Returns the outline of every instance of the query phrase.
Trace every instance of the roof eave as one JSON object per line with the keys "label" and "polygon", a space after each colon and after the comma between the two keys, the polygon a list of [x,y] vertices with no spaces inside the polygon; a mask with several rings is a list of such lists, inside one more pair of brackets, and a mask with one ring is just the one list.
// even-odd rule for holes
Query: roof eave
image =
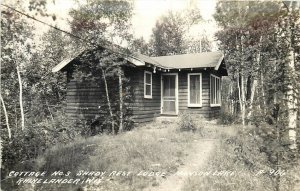
{"label": "roof eave", "polygon": [[145,66],[145,62],[139,59],[137,59],[133,57],[126,57],[128,58],[123,58],[126,60],[130,62],[136,66]]}
{"label": "roof eave", "polygon": [[52,68],[52,72],[55,73],[60,71],[75,59],[80,55],[87,49],[84,48],[79,51],[73,56],[65,59],[59,63],[59,64]]}
{"label": "roof eave", "polygon": [[222,55],[218,61],[217,65],[214,67],[214,71],[215,69],[217,71],[219,68],[224,58],[224,54],[222,54]]}

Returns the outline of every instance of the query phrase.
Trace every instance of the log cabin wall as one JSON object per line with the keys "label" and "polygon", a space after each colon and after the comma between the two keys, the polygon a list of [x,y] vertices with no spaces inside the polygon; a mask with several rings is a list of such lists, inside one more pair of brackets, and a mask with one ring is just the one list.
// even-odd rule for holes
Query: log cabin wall
{"label": "log cabin wall", "polygon": [[[210,76],[211,72],[202,70],[200,71],[193,71],[195,72],[187,71],[183,71],[179,72],[179,88],[179,93],[178,91],[179,97],[179,113],[182,112],[186,112],[190,113],[194,115],[200,116],[204,118],[215,118],[219,116],[220,112],[220,107],[211,107],[210,104]],[[201,73],[202,75],[202,107],[188,107],[188,73]],[[215,72],[214,75],[218,75]]]}
{"label": "log cabin wall", "polygon": [[100,98],[104,92],[100,86],[97,86],[87,82],[79,82],[75,80],[70,80],[67,85],[67,96],[66,94],[67,102],[67,107],[66,111],[68,115],[72,118],[88,119],[92,119],[97,115],[99,111],[99,107],[97,106],[101,106],[103,101]]}
{"label": "log cabin wall", "polygon": [[[80,81],[72,78],[73,74],[69,74],[69,78],[67,86],[67,107],[66,111],[69,116],[74,119],[78,118],[83,119],[93,120],[96,115],[103,114],[107,111],[107,103],[106,99],[105,94],[104,84],[102,80],[97,84],[90,81]],[[132,103],[127,103],[132,111],[132,118],[135,123],[149,122],[154,120],[154,118],[160,115],[161,94],[160,79],[161,79],[160,74],[156,73],[157,74],[152,73],[152,99],[144,98],[144,68],[138,68],[126,67],[124,70],[125,77],[129,79],[128,85],[131,86],[133,94],[133,99]],[[109,88],[116,88],[115,94],[110,95],[112,99],[112,104],[116,103],[118,93],[117,89],[119,84],[116,82],[109,81]],[[147,67],[146,70],[151,71]]]}
{"label": "log cabin wall", "polygon": [[[93,120],[98,115],[107,113],[107,103],[105,94],[104,83],[100,82],[97,84],[90,81],[80,81],[73,79],[68,82],[67,87],[67,96],[66,94],[67,102],[67,107],[66,111],[68,115],[72,118],[86,119]],[[111,96],[112,105],[114,109],[114,103],[115,97]],[[110,84],[109,87],[115,87]]]}
{"label": "log cabin wall", "polygon": [[[219,117],[220,113],[220,107],[210,107],[210,73],[219,76],[217,72],[211,71],[206,71],[205,70],[192,72],[188,71],[182,71],[178,72],[178,105],[179,113],[184,112],[188,112],[194,115],[200,116],[204,118],[215,118]],[[161,72],[153,73],[152,74],[153,85],[152,90],[152,99],[144,98],[144,70],[151,71],[152,73],[152,70],[148,68],[136,68],[127,73],[130,76],[132,76],[132,86],[134,87],[134,91],[135,101],[132,106],[133,112],[133,118],[135,122],[139,123],[152,121],[156,117],[161,116]],[[188,107],[188,86],[187,79],[188,73],[198,73],[202,73],[202,107]]]}
{"label": "log cabin wall", "polygon": [[[67,70],[68,81],[67,79],[67,92],[66,96],[67,102],[66,112],[70,118],[75,119],[79,119],[94,120],[97,116],[105,114],[109,115],[108,114],[108,108],[105,89],[104,83],[102,79],[100,72],[97,77],[101,79],[96,82],[88,79],[84,80],[74,78],[74,71],[72,67]],[[118,79],[107,79],[108,86],[110,93],[109,93],[112,109],[114,110],[118,109],[118,102],[119,96],[118,98],[119,93],[118,88]]]}
{"label": "log cabin wall", "polygon": [[145,70],[150,72],[154,71],[152,69],[148,68],[133,68],[129,69],[125,72],[127,76],[130,76],[130,84],[133,88],[134,96],[134,102],[132,103],[133,119],[135,123],[140,123],[153,121],[155,117],[156,117],[160,116],[161,98],[161,75],[159,72],[155,73],[152,73],[152,98],[144,98],[144,72]]}
{"label": "log cabin wall", "polygon": [[[132,118],[135,123],[140,123],[152,121],[161,114],[161,74],[158,70],[155,74],[151,68],[141,67],[126,67],[124,70],[125,77],[129,79],[129,86],[131,86],[133,93],[133,103],[128,103],[132,111]],[[215,118],[219,116],[220,112],[220,107],[210,107],[210,73],[220,76],[218,74],[212,71],[206,71],[202,70],[200,71],[182,71],[178,72],[178,105],[179,113],[186,111],[194,115],[201,116],[205,118]],[[72,79],[71,75],[68,75],[67,94],[67,113],[72,118],[90,119],[93,120],[97,114],[98,115],[107,111],[107,104],[105,94],[104,84],[102,79],[98,84],[86,81],[80,81]],[[188,73],[198,73],[202,73],[202,107],[188,107],[188,86],[187,79]],[[144,98],[144,70],[152,72],[152,99]],[[118,92],[117,88],[118,88],[117,82],[108,81],[110,82],[109,88],[115,87],[116,91],[115,95],[111,95],[112,103],[116,103]]]}

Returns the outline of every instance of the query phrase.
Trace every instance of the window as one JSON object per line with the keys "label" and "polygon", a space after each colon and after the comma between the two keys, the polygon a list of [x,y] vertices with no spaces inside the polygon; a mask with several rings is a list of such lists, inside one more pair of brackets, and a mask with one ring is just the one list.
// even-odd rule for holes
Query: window
{"label": "window", "polygon": [[212,107],[217,106],[221,106],[221,84],[220,77],[214,76],[216,75],[211,75],[210,80],[210,103],[211,101],[210,106]]}
{"label": "window", "polygon": [[189,74],[188,75],[188,107],[201,107],[202,105],[202,77],[201,73],[191,73]]}
{"label": "window", "polygon": [[144,98],[152,98],[152,73],[147,71],[145,71],[144,74]]}

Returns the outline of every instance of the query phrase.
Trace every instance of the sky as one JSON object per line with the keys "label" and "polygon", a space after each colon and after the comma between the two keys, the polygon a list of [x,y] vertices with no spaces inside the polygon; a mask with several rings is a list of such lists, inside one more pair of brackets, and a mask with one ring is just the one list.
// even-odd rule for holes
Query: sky
{"label": "sky", "polygon": [[[197,5],[200,10],[202,17],[207,21],[198,26],[193,29],[199,33],[205,29],[207,34],[213,34],[216,29],[216,25],[214,21],[212,16],[214,12],[215,8],[216,0],[135,0],[134,7],[134,15],[132,21],[133,27],[133,31],[136,37],[142,37],[146,40],[149,40],[151,33],[157,19],[168,11],[170,10],[179,11],[189,7],[193,3]],[[64,29],[69,30],[66,26],[67,20],[70,19],[68,15],[68,11],[75,6],[74,0],[56,0],[54,5],[52,0],[48,4],[48,11],[55,14],[57,16],[57,20],[55,24]],[[49,21],[47,22],[52,22],[48,17]]]}
{"label": "sky", "polygon": [[[135,4],[134,14],[133,21],[133,25],[136,36],[143,36],[147,41],[149,38],[151,33],[157,19],[162,15],[170,10],[179,11],[189,7],[191,0],[137,0]],[[206,28],[209,32],[215,28],[212,15],[214,12],[216,1],[214,0],[199,0],[195,2],[200,10],[202,17],[206,20],[210,20],[209,25],[207,27],[208,22],[202,24],[202,26],[194,27],[194,30],[200,31]],[[205,28],[203,25],[206,25]]]}
{"label": "sky", "polygon": [[[216,24],[214,21],[212,16],[215,10],[216,0],[134,0],[134,14],[132,19],[133,31],[135,37],[143,37],[147,41],[148,41],[152,32],[152,29],[155,25],[155,23],[159,17],[168,12],[169,10],[178,11],[185,9],[192,5],[197,6],[200,10],[200,12],[205,22],[203,22],[199,25],[195,26],[190,30],[191,34],[200,36],[204,33],[208,36],[210,40],[213,40],[213,36],[217,29]],[[70,32],[70,29],[67,24],[70,17],[68,13],[71,8],[76,8],[76,3],[74,3],[74,0],[48,0],[47,5],[47,13],[56,15],[56,21],[54,21],[49,17],[37,17],[41,20],[65,30]],[[50,29],[46,26],[38,23],[35,23],[37,29],[37,33],[42,33]]]}

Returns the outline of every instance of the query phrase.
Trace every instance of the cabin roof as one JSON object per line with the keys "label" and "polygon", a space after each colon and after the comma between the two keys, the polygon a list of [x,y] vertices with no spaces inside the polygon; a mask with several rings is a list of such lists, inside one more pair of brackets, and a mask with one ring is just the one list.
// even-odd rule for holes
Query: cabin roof
{"label": "cabin roof", "polygon": [[164,67],[169,69],[176,68],[174,69],[194,68],[214,68],[217,70],[221,63],[224,57],[222,53],[220,52],[205,52],[201,53],[188,54],[176,55],[165,56],[155,57],[151,57],[151,60],[152,59],[159,63]]}
{"label": "cabin roof", "polygon": [[[131,63],[136,66],[145,66],[148,64],[165,69],[180,69],[203,68],[214,68],[214,70],[218,70],[223,60],[224,56],[221,52],[205,52],[203,53],[183,54],[179,55],[175,55],[155,57],[150,57],[139,53],[135,53],[128,55],[123,58]],[[82,49],[77,52],[71,56],[65,59],[53,68],[51,72],[57,72],[61,70],[88,49]]]}
{"label": "cabin roof", "polygon": [[63,60],[57,65],[53,68],[52,67],[52,72],[57,72],[64,68],[66,66],[71,62],[85,51],[85,49],[80,49],[82,50],[77,51],[75,54],[71,55]]}

